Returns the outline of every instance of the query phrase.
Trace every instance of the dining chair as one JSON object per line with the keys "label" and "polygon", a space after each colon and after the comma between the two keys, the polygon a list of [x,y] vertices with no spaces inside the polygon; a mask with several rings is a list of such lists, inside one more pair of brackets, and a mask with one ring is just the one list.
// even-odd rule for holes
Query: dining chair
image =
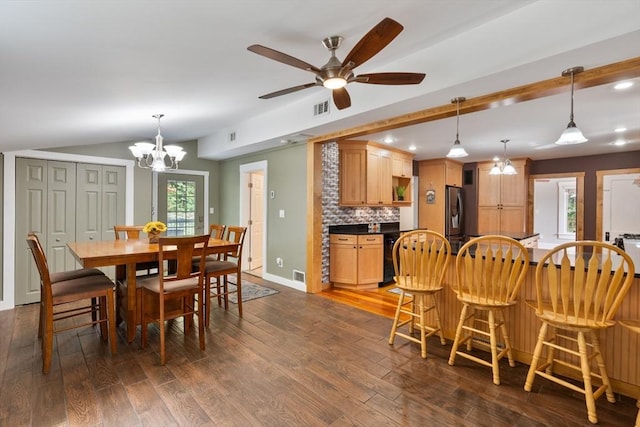
{"label": "dining chair", "polygon": [[[203,235],[180,237],[159,237],[159,266],[165,266],[164,260],[175,259],[175,271],[163,271],[160,275],[143,278],[139,281],[142,289],[141,312],[142,321],[141,326],[141,344],[144,349],[147,345],[148,323],[152,322],[158,324],[160,332],[160,362],[163,366],[166,362],[166,334],[165,321],[183,317],[185,334],[189,333],[193,320],[194,313],[198,318],[199,342],[201,352],[205,349],[204,333],[203,304],[204,265],[209,235]],[[196,271],[192,271],[192,259],[194,255],[199,255],[201,260],[201,268]],[[177,251],[175,257],[169,255],[168,251]]]}
{"label": "dining chair", "polygon": [[[115,240],[128,239],[140,239],[140,235],[144,227],[142,226],[114,225]],[[159,271],[158,263],[154,261],[136,263],[136,271],[140,271],[147,272],[144,274],[153,274]],[[126,276],[126,266],[122,265],[116,267],[116,276],[119,280]]]}
{"label": "dining chair", "polygon": [[[436,294],[443,290],[442,282],[450,261],[451,247],[447,239],[438,232],[427,230],[418,230],[402,234],[396,241],[393,247],[392,256],[395,275],[395,286],[400,290],[400,294],[389,338],[389,344],[393,345],[396,336],[421,344],[421,358],[427,358],[427,338],[439,332],[441,345],[446,345],[436,298]],[[433,310],[436,326],[427,325],[426,314]],[[420,331],[420,338],[413,337],[413,333],[416,328]],[[402,332],[398,329],[408,324],[408,332]],[[400,321],[401,315],[405,315],[404,319]]]}
{"label": "dining chair", "polygon": [[[220,259],[216,260],[207,259],[205,266],[204,303],[205,303],[205,323],[207,327],[209,326],[211,309],[211,298],[216,297],[220,306],[223,299],[225,310],[228,310],[228,296],[232,293],[237,293],[238,316],[242,317],[242,294],[241,265],[243,244],[247,228],[238,226],[227,226],[224,240],[231,241],[238,244],[235,250],[221,254]],[[228,274],[236,274],[236,290],[229,290]],[[212,279],[215,279],[216,291],[212,293]]]}
{"label": "dining chair", "polygon": [[[50,281],[53,286],[57,283],[84,277],[96,275],[101,275],[105,274],[101,270],[94,268],[81,268],[79,269],[71,270],[60,272],[49,272]],[[38,337],[42,338],[44,317],[43,315],[42,304],[40,305],[39,320],[39,326]],[[30,231],[26,236],[33,236],[36,240],[39,246],[42,247],[40,240],[36,232]],[[97,303],[96,298],[92,298],[91,303],[94,307]],[[95,312],[92,312],[92,320],[95,321],[97,317]]]}
{"label": "dining chair", "polygon": [[[83,275],[81,270],[70,271],[66,274],[59,274],[55,275],[57,282],[52,282],[45,253],[37,237],[30,233],[27,237],[27,243],[31,251],[40,276],[40,288],[41,292],[39,334],[42,339],[42,372],[46,374],[50,371],[53,349],[53,334],[67,330],[96,324],[100,324],[101,333],[103,341],[109,340],[112,355],[117,353],[116,338],[115,304],[114,283],[102,272]],[[56,328],[56,322],[78,316],[83,316],[93,312],[97,313],[96,319],[79,324],[66,321],[64,325]],[[81,301],[91,300],[88,305],[80,305]]]}
{"label": "dining chair", "polygon": [[[226,226],[222,224],[210,224],[209,230],[210,238],[215,239],[223,239]],[[220,254],[211,254],[206,257],[207,261],[215,261],[220,259]],[[194,270],[198,270],[200,259],[196,255],[193,259],[193,266]]]}
{"label": "dining chair", "polygon": [[[634,274],[633,260],[621,249],[605,242],[591,241],[574,241],[559,245],[547,252],[539,261],[535,271],[536,300],[527,300],[527,304],[535,309],[535,315],[542,322],[524,388],[531,392],[536,375],[540,376],[584,395],[587,409],[588,418],[591,423],[597,423],[595,400],[605,393],[609,402],[614,403],[615,399],[600,348],[598,335],[604,330],[617,324],[613,317],[632,283]],[[566,380],[566,372],[579,372],[582,378],[582,388]],[[554,371],[557,366],[562,366],[564,378]],[[561,358],[555,356],[555,350],[570,356]],[[602,384],[594,390],[593,379]],[[546,348],[546,357],[543,361],[542,354]]]}
{"label": "dining chair", "polygon": [[[517,295],[529,269],[529,253],[521,243],[509,237],[498,235],[488,235],[471,239],[461,247],[457,255],[455,264],[456,276],[456,292],[458,301],[463,304],[448,363],[453,366],[457,355],[485,366],[492,367],[493,384],[500,385],[499,362],[506,354],[510,367],[515,367],[504,311],[515,304]],[[471,353],[474,345],[489,349],[491,354],[491,363]],[[478,316],[476,312],[486,313],[486,318]],[[459,348],[466,343],[466,352]],[[503,339],[498,343],[500,332]]]}

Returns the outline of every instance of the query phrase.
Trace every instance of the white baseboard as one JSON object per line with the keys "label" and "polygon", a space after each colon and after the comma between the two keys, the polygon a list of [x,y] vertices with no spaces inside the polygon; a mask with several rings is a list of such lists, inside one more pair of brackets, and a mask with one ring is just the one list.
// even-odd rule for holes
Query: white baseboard
{"label": "white baseboard", "polygon": [[295,281],[271,274],[267,273],[263,273],[262,278],[284,286],[286,286],[306,293],[306,285],[303,283]]}

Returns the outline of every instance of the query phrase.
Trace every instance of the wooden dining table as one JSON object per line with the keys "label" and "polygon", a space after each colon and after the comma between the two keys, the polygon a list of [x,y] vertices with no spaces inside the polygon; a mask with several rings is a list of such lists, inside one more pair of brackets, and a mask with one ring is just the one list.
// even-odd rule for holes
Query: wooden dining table
{"label": "wooden dining table", "polygon": [[[126,334],[128,342],[133,342],[136,332],[136,326],[140,324],[139,297],[136,286],[137,275],[136,264],[155,261],[159,259],[159,245],[155,243],[150,243],[146,240],[129,239],[125,240],[69,242],[67,246],[77,261],[85,268],[94,268],[112,266],[125,266],[125,277],[116,277],[116,281],[118,300],[118,310],[119,318],[124,320],[126,324]],[[234,251],[240,245],[235,242],[211,238],[208,243],[207,254],[224,253]],[[176,251],[164,251],[165,258],[175,257]]]}

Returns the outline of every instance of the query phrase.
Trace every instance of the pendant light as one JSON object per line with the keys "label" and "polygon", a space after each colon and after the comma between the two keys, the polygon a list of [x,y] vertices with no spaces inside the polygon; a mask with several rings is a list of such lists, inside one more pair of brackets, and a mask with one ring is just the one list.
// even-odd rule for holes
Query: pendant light
{"label": "pendant light", "polygon": [[[156,142],[155,144],[147,142],[138,142],[128,148],[137,160],[137,164],[140,168],[147,169],[152,169],[153,171],[160,172],[167,170],[173,170],[178,169],[178,164],[184,157],[186,153],[180,146],[172,145],[163,146],[163,138],[161,134],[160,119],[165,115],[161,114],[156,114],[151,117],[158,119],[158,133],[155,138]],[[165,159],[167,156],[170,160],[168,165]]]}
{"label": "pendant light", "polygon": [[457,121],[456,122],[456,138],[453,145],[448,153],[445,157],[452,158],[459,158],[468,156],[468,154],[464,148],[461,144],[459,140],[459,106],[460,102],[463,102],[467,99],[464,97],[456,97],[451,100],[451,102],[456,104],[457,107],[456,112]]}
{"label": "pendant light", "polygon": [[571,76],[571,107],[570,120],[567,127],[563,132],[560,137],[555,143],[561,145],[577,144],[587,142],[588,140],[577,127],[574,121],[573,107],[574,101],[574,75],[583,72],[584,68],[581,66],[565,69],[562,73],[563,77]]}
{"label": "pendant light", "polygon": [[516,175],[517,173],[516,169],[506,155],[506,145],[509,141],[509,139],[504,139],[500,141],[504,144],[503,154],[503,158],[499,165],[499,159],[494,159],[494,164],[492,168],[489,173],[489,175]]}

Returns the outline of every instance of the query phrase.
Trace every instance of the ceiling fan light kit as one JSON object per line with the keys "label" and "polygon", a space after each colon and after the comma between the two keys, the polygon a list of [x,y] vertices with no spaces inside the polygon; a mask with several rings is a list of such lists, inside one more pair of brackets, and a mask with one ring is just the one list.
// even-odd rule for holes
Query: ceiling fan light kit
{"label": "ceiling fan light kit", "polygon": [[492,168],[489,173],[489,175],[516,175],[517,171],[512,164],[510,160],[506,155],[506,145],[509,141],[509,139],[504,139],[500,141],[504,144],[503,154],[503,158],[502,162],[494,159],[494,164]]}
{"label": "ceiling fan light kit", "polygon": [[468,154],[462,145],[459,140],[459,106],[460,102],[463,102],[467,99],[464,97],[456,97],[451,100],[451,102],[456,104],[456,138],[453,145],[448,153],[445,157],[452,158],[460,158],[468,156]]}
{"label": "ceiling fan light kit", "polygon": [[588,139],[584,137],[583,133],[578,129],[574,121],[573,104],[574,106],[574,76],[584,71],[582,66],[568,68],[561,73],[563,77],[571,76],[571,101],[570,120],[566,129],[562,133],[558,140],[554,143],[561,145],[580,144],[588,141]]}
{"label": "ceiling fan light kit", "polygon": [[[158,119],[158,133],[155,138],[157,140],[155,144],[147,142],[138,142],[128,148],[136,159],[138,167],[145,169],[152,169],[153,171],[160,172],[167,170],[173,170],[178,169],[179,162],[183,159],[186,154],[182,147],[175,145],[169,145],[163,146],[163,139],[161,132],[160,120],[165,115],[161,114],[156,114],[151,117]],[[166,161],[165,157],[169,157],[169,165]]]}
{"label": "ceiling fan light kit", "polygon": [[356,44],[342,62],[335,56],[335,52],[339,47],[343,39],[341,36],[333,36],[323,39],[323,45],[332,53],[328,63],[319,68],[299,59],[267,47],[259,45],[252,45],[247,48],[248,50],[271,59],[315,74],[315,82],[295,86],[266,94],[259,97],[261,99],[268,99],[316,86],[323,86],[332,90],[334,103],[339,110],[351,107],[351,99],[344,86],[352,82],[370,84],[395,85],[420,84],[425,77],[424,73],[391,72],[354,75],[353,69],[362,64],[374,56],[387,46],[403,29],[402,25],[390,18],[385,18],[375,26]]}

